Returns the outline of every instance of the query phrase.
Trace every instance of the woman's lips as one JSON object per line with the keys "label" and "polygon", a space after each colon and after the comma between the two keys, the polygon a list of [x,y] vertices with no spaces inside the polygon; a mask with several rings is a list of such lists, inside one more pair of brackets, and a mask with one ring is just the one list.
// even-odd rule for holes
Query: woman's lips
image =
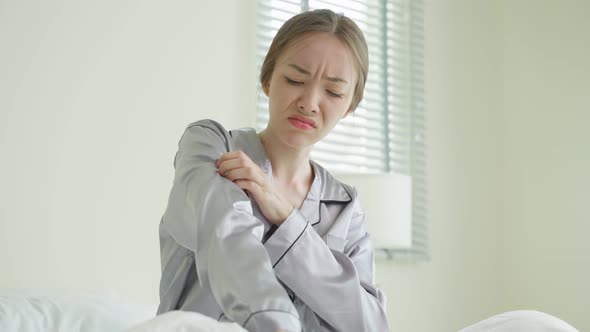
{"label": "woman's lips", "polygon": [[313,129],[314,128],[311,124],[292,118],[288,118],[289,122],[294,126],[300,129],[307,130]]}

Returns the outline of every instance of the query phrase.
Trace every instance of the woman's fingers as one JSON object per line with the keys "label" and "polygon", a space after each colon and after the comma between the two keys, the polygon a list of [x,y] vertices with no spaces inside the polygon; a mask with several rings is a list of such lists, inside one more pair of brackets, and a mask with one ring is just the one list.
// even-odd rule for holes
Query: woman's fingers
{"label": "woman's fingers", "polygon": [[223,154],[216,162],[216,166],[220,175],[232,181],[241,180],[249,180],[254,181],[261,186],[265,186],[266,175],[262,169],[252,161],[246,154],[241,151],[233,151]]}
{"label": "woman's fingers", "polygon": [[220,175],[231,181],[242,180],[247,180],[252,181],[256,183],[261,186],[264,186],[266,177],[259,171],[251,167],[242,167],[238,168],[232,169]]}
{"label": "woman's fingers", "polygon": [[221,167],[221,171],[226,172],[232,169],[240,167],[245,167],[249,165],[255,165],[247,155],[241,151],[233,151],[226,153],[222,154],[216,162],[216,166],[219,170]]}
{"label": "woman's fingers", "polygon": [[236,158],[235,159],[231,159],[222,161],[218,163],[217,169],[218,173],[223,176],[223,175],[232,170],[241,168],[246,167],[247,167],[247,163],[242,159]]}
{"label": "woman's fingers", "polygon": [[277,192],[272,183],[265,172],[244,153],[240,151],[234,151],[221,155],[215,164],[219,174],[237,185],[242,189],[251,194],[261,208],[262,212],[271,223],[279,225],[287,218],[293,207],[289,202],[283,199],[279,192]]}
{"label": "woman's fingers", "polygon": [[243,151],[239,150],[237,151],[233,151],[222,154],[218,160],[216,162],[216,166],[219,167],[219,165],[228,160],[237,159],[245,160],[246,161],[250,161],[250,159]]}

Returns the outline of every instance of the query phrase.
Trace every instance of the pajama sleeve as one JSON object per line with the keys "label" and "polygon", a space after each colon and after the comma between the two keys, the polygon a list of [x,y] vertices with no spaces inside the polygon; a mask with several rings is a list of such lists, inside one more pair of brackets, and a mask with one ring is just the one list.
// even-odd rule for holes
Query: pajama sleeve
{"label": "pajama sleeve", "polygon": [[222,126],[211,120],[202,120],[189,125],[182,136],[175,159],[175,176],[166,212],[163,219],[163,226],[179,244],[195,253],[198,282],[210,285],[215,299],[222,309],[226,317],[252,331],[301,331],[298,314],[286,291],[276,278],[271,262],[262,242],[264,227],[261,221],[254,216],[249,198],[244,191],[232,182],[217,174],[215,162],[221,155],[232,149],[229,134]]}
{"label": "pajama sleeve", "polygon": [[298,210],[294,210],[286,221],[270,236],[265,245],[271,254],[270,258],[278,278],[317,315],[327,331],[389,331],[385,308],[385,296],[374,284],[374,252],[367,232],[363,213],[355,193],[353,200],[346,209],[343,214],[349,224],[346,238],[327,233],[327,244]]}

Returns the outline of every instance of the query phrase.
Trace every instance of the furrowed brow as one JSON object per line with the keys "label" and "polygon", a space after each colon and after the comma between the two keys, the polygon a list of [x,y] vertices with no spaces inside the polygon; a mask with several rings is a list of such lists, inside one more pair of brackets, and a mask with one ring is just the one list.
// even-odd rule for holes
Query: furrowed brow
{"label": "furrowed brow", "polygon": [[288,66],[293,68],[301,73],[308,75],[310,75],[310,72],[306,70],[295,64],[289,64]]}
{"label": "furrowed brow", "polygon": [[[299,72],[306,75],[310,75],[310,72],[295,64],[288,64],[288,66],[293,68]],[[337,77],[326,77],[326,79],[332,82],[340,83],[344,83],[348,84],[349,83],[345,80],[341,78]]]}

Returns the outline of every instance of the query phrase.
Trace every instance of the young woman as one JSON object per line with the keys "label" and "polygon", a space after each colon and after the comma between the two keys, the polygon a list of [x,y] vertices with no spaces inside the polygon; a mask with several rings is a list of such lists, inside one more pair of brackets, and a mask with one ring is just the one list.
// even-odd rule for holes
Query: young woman
{"label": "young woman", "polygon": [[269,98],[270,119],[267,128],[258,134],[252,129],[226,130],[222,125],[208,119],[190,124],[181,138],[175,160],[175,176],[167,208],[159,225],[162,271],[158,314],[173,310],[195,311],[222,321],[234,321],[250,331],[388,331],[384,294],[374,286],[374,254],[355,189],[338,181],[309,157],[313,145],[327,135],[339,121],[349,115],[361,101],[368,70],[368,52],[363,34],[352,20],[328,10],[317,10],[296,15],[283,25],[274,39],[262,67],[260,79],[264,92]]}

